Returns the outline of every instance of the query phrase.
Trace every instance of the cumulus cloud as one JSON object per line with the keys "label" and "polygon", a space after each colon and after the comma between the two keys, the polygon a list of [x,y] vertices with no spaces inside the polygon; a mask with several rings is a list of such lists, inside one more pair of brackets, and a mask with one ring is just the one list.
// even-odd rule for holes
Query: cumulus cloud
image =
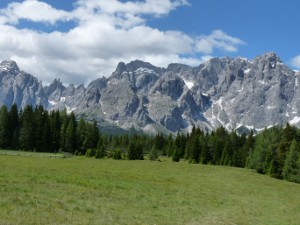
{"label": "cumulus cloud", "polygon": [[[245,44],[242,40],[231,36],[220,30],[215,30],[211,34],[194,37],[179,31],[170,30],[164,31],[148,26],[146,17],[152,16],[158,18],[164,16],[179,7],[189,5],[188,0],[149,0],[141,1],[95,0],[77,0],[72,11],[59,10],[44,2],[35,0],[26,0],[20,3],[12,2],[5,8],[0,10],[0,59],[11,59],[16,60],[20,68],[35,75],[46,83],[52,82],[55,77],[59,77],[64,83],[86,83],[103,75],[109,76],[120,61],[128,62],[137,59],[147,61],[157,66],[166,67],[169,63],[176,62],[195,66],[209,59],[216,49],[226,52],[237,51],[239,46]],[[55,28],[58,22],[72,21],[76,24],[73,28],[63,31],[46,32],[33,30],[29,27],[21,28],[17,25],[23,20],[44,24]]]}
{"label": "cumulus cloud", "polygon": [[300,69],[300,55],[297,56],[292,59],[292,66],[297,67],[295,68]]}
{"label": "cumulus cloud", "polygon": [[6,19],[1,18],[3,19],[2,23],[4,22],[13,24],[17,24],[21,19],[28,20],[35,22],[46,22],[52,24],[60,20],[64,20],[63,21],[71,19],[71,17],[70,13],[62,10],[58,10],[54,8],[46,3],[35,0],[26,0],[21,3],[16,2],[10,3],[6,9],[2,9],[0,12],[2,15],[6,17]]}
{"label": "cumulus cloud", "polygon": [[243,41],[235,37],[232,37],[220,30],[216,30],[211,33],[209,36],[203,35],[197,38],[197,42],[196,46],[197,50],[203,53],[209,54],[213,53],[214,50],[217,49],[227,52],[234,52],[238,51],[238,46],[247,44]]}

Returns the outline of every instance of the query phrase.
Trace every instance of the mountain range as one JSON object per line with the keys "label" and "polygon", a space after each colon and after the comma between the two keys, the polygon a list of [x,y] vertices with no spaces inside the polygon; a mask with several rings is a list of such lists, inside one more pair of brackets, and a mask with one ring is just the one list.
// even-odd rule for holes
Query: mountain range
{"label": "mountain range", "polygon": [[186,132],[196,125],[207,132],[223,125],[227,130],[245,130],[254,129],[258,131],[271,126],[284,124],[288,122],[296,126],[300,126],[300,99],[299,72],[293,70],[283,63],[275,53],[269,52],[250,60],[243,58],[213,58],[197,67],[174,63],[165,68],[156,67],[146,62],[136,60],[126,64],[121,61],[110,77],[103,77],[91,82],[86,86],[82,85],[76,86],[72,84],[65,86],[59,79],[55,79],[50,85],[43,86],[41,81],[30,74],[20,70],[16,62],[7,60],[0,63],[0,105],[6,105],[9,109],[15,102],[19,108],[29,105],[41,105],[47,110],[66,109],[69,114],[72,110],[78,118],[82,117],[90,121],[95,120],[102,129],[108,132],[135,130],[142,132],[153,133],[159,132],[166,133]]}

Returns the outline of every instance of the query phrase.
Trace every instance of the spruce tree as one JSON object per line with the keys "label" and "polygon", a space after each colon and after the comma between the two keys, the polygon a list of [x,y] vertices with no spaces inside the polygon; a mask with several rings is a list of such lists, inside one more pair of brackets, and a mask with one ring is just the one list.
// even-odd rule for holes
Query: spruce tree
{"label": "spruce tree", "polygon": [[42,135],[42,145],[41,147],[42,151],[47,152],[54,152],[51,145],[52,141],[52,136],[49,117],[48,111],[45,111],[44,114],[44,125]]}
{"label": "spruce tree", "polygon": [[7,108],[5,105],[1,107],[0,112],[0,148],[8,148],[10,143],[10,133],[11,127],[9,127],[9,117],[7,109]]}
{"label": "spruce tree", "polygon": [[34,118],[35,128],[34,132],[35,148],[38,152],[45,151],[43,148],[44,144],[43,143],[44,132],[45,114],[44,110],[42,106],[39,106],[35,108],[34,113]]}
{"label": "spruce tree", "polygon": [[153,146],[150,151],[149,154],[149,159],[150,161],[154,161],[158,160],[159,156],[157,151],[155,147]]}
{"label": "spruce tree", "polygon": [[100,132],[96,121],[93,121],[92,130],[92,148],[96,148],[99,140]]}
{"label": "spruce tree", "polygon": [[86,122],[81,118],[78,123],[76,130],[76,134],[77,144],[78,150],[80,155],[84,155],[86,151],[87,148],[86,143]]}
{"label": "spruce tree", "polygon": [[100,159],[100,158],[104,158],[106,155],[105,147],[103,144],[101,147],[97,147],[97,149],[95,154],[95,158]]}
{"label": "spruce tree", "polygon": [[179,162],[180,160],[180,152],[179,148],[175,145],[174,154],[173,152],[172,161],[175,162]]}
{"label": "spruce tree", "polygon": [[10,144],[9,144],[12,149],[17,149],[19,148],[18,141],[20,128],[19,119],[19,114],[18,109],[16,104],[13,104],[9,113],[9,124],[10,130],[9,128],[10,136],[10,141],[9,139]]}
{"label": "spruce tree", "polygon": [[22,114],[21,121],[22,121],[19,139],[19,144],[21,149],[24,150],[34,150],[35,142],[34,137],[35,139],[35,131],[34,133],[35,127],[34,118],[32,106],[28,105],[29,106],[26,106],[23,113]]}
{"label": "spruce tree", "polygon": [[289,181],[296,182],[300,183],[300,148],[299,143],[295,140],[293,140],[288,154],[287,153],[287,158],[286,158],[282,173],[282,177],[287,180]]}
{"label": "spruce tree", "polygon": [[69,153],[74,153],[76,149],[76,122],[74,113],[72,112],[70,115],[70,119],[66,130],[65,139],[65,145],[66,151],[71,152]]}
{"label": "spruce tree", "polygon": [[60,147],[60,134],[61,124],[60,113],[57,109],[57,111],[52,111],[50,115],[50,122],[51,138],[51,142],[50,147],[51,145],[51,151],[56,153],[57,152],[59,151]]}
{"label": "spruce tree", "polygon": [[296,138],[297,132],[295,128],[290,126],[288,122],[282,133],[282,137],[278,146],[276,154],[273,161],[273,168],[274,174],[273,172],[272,176],[278,178],[283,178],[282,175],[283,169],[288,151],[289,151],[292,141]]}
{"label": "spruce tree", "polygon": [[191,149],[190,153],[189,160],[190,163],[194,163],[198,164],[200,160],[201,149],[200,146],[199,137],[198,135],[194,135],[192,138],[191,143]]}
{"label": "spruce tree", "polygon": [[113,159],[117,160],[121,160],[122,159],[122,155],[120,150],[118,149],[116,149],[113,153]]}
{"label": "spruce tree", "polygon": [[142,160],[144,159],[143,152],[143,146],[139,143],[138,142],[136,136],[130,143],[127,149],[127,158],[130,160]]}

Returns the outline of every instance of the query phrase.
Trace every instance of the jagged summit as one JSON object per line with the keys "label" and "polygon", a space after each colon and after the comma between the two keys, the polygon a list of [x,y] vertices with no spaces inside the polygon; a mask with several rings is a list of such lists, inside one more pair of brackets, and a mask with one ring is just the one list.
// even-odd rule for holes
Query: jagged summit
{"label": "jagged summit", "polygon": [[18,66],[16,62],[12,60],[5,60],[1,62],[0,65],[0,72],[8,72],[15,73],[20,71]]}
{"label": "jagged summit", "polygon": [[258,63],[258,62],[262,62],[263,61],[268,62],[274,66],[275,65],[278,63],[283,63],[279,56],[274,52],[268,52],[260,56],[258,56],[253,60]]}
{"label": "jagged summit", "polygon": [[109,78],[100,78],[91,82],[87,87],[70,85],[66,87],[56,78],[50,86],[43,87],[35,77],[20,71],[17,65],[14,61],[3,61],[0,65],[0,105],[6,104],[9,108],[14,102],[21,108],[28,104],[41,104],[49,110],[65,108],[69,114],[72,110],[77,116],[91,120],[96,120],[103,130],[128,129],[134,128],[141,131],[150,132],[176,133],[189,131],[195,125],[209,131],[223,125],[227,130],[238,129],[246,130],[253,129],[259,130],[277,124],[284,124],[289,121],[292,125],[300,125],[300,94],[299,75],[283,63],[275,52],[269,52],[250,60],[243,58],[214,58],[196,67],[176,63],[172,63],[166,68],[156,67],[147,62],[136,60],[126,64],[121,61],[114,72]]}
{"label": "jagged summit", "polygon": [[164,70],[162,68],[156,67],[149,63],[150,62],[146,62],[139,60],[134,60],[127,64],[123,63],[125,62],[120,62],[117,67],[114,73],[112,74],[123,74],[121,73],[126,72],[130,73],[142,70],[146,70],[149,72],[151,71],[155,73],[160,73]]}

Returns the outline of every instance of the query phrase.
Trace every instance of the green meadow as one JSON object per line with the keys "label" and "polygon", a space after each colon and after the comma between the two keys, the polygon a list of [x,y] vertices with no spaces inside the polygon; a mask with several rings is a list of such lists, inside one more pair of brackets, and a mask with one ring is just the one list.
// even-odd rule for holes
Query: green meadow
{"label": "green meadow", "polygon": [[106,159],[101,160],[82,157],[65,158],[51,157],[37,157],[19,156],[8,154],[0,154],[0,224],[10,225],[51,224],[105,224],[125,224],[132,225],[137,224],[162,225],[166,224],[175,225],[215,224],[220,225],[244,225],[248,224],[285,225],[300,224],[300,185],[258,174],[251,170],[229,167],[205,165],[196,165],[185,162],[174,163],[167,160],[163,162],[118,160]]}

